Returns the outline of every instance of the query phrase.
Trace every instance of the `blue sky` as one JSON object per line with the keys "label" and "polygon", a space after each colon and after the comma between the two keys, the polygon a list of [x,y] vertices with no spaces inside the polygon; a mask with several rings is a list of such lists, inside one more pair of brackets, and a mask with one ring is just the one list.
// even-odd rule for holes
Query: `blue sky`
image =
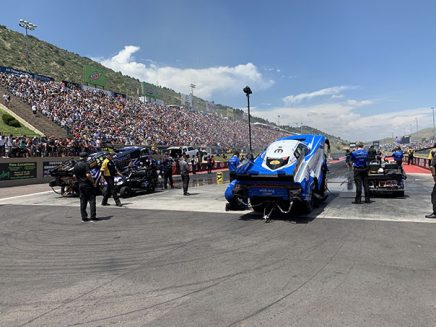
{"label": "blue sky", "polygon": [[242,109],[246,109],[246,98],[242,91],[246,84],[254,91],[251,97],[252,114],[283,124],[294,126],[302,124],[309,125],[350,140],[371,140],[416,132],[417,122],[419,129],[433,126],[431,107],[436,106],[436,1],[374,0],[311,0],[265,1],[219,0],[92,1],[2,0],[0,23],[19,32],[18,20],[22,18],[37,24],[38,28],[31,33],[38,38],[70,51],[95,59],[107,66],[142,80],[169,87],[179,92],[188,93],[190,83],[196,84],[194,94],[203,98]]}

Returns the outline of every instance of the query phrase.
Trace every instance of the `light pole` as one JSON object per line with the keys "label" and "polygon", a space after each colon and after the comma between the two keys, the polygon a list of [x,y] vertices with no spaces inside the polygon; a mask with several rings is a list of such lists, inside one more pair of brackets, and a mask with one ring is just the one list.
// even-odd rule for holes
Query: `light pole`
{"label": "light pole", "polygon": [[252,92],[249,86],[246,86],[243,90],[247,97],[248,118],[249,134],[249,146],[250,154],[252,154],[252,148],[251,133],[251,129],[250,112],[250,94],[252,94]]}
{"label": "light pole", "polygon": [[194,109],[193,99],[193,95],[194,89],[196,86],[195,84],[190,84],[191,91],[191,95],[190,99],[191,103],[190,102],[191,108],[192,112]]}
{"label": "light pole", "polygon": [[29,61],[28,42],[28,30],[32,31],[36,29],[37,25],[22,19],[20,19],[19,22],[19,26],[24,28],[25,30],[25,35],[26,39],[25,43],[26,59],[27,69],[29,72]]}

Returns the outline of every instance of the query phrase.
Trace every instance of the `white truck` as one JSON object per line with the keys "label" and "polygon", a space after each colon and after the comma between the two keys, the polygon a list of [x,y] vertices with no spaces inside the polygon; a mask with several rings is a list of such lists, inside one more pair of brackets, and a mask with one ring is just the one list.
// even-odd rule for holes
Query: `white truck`
{"label": "white truck", "polygon": [[172,158],[180,157],[181,155],[185,153],[190,158],[197,156],[198,150],[191,146],[173,146],[175,147],[170,147],[165,150]]}

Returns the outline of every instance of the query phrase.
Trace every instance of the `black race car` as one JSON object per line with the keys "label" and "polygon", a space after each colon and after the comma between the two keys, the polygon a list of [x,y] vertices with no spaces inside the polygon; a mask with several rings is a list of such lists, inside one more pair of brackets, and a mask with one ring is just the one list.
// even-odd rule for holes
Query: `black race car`
{"label": "black race car", "polygon": [[404,180],[407,178],[401,166],[400,166],[395,162],[385,162],[381,163],[377,162],[371,162],[368,177],[368,181],[370,193],[374,195],[383,195],[404,196],[405,189]]}

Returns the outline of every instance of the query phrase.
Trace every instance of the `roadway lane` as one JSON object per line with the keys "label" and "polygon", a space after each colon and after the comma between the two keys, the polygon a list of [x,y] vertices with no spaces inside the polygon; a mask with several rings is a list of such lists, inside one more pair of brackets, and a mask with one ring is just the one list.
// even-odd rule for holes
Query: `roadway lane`
{"label": "roadway lane", "polygon": [[[331,195],[326,204],[309,216],[287,219],[279,217],[267,225],[256,215],[247,212],[227,213],[223,211],[222,185],[204,185],[191,188],[193,196],[184,198],[179,189],[131,198],[125,208],[98,208],[99,222],[82,224],[78,215],[77,199],[60,198],[52,192],[0,200],[0,277],[2,288],[0,295],[0,326],[205,326],[433,326],[436,319],[436,253],[436,226],[420,216],[430,207],[431,176],[409,175],[405,199],[378,198],[370,205],[352,206],[353,191],[348,189],[346,172],[343,163],[330,167]],[[406,206],[414,201],[416,207]],[[340,216],[337,220],[328,213]],[[402,221],[399,216],[407,213]]]}

